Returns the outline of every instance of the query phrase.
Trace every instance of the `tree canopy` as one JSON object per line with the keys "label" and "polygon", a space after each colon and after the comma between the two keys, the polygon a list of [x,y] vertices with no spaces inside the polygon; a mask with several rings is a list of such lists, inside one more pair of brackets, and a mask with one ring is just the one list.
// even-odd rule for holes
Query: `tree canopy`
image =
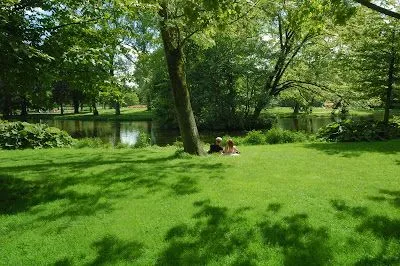
{"label": "tree canopy", "polygon": [[273,104],[291,105],[296,113],[301,109],[312,111],[312,107],[329,101],[345,110],[348,104],[370,105],[374,98],[374,105],[386,108],[385,120],[398,99],[399,81],[399,4],[397,0],[375,2],[360,0],[288,0],[284,1],[262,0],[172,0],[145,0],[125,1],[119,0],[89,1],[61,0],[22,1],[4,0],[0,7],[0,86],[0,107],[4,117],[17,113],[25,116],[30,110],[51,109],[59,105],[62,111],[66,105],[71,105],[77,113],[83,105],[90,106],[95,115],[99,104],[111,106],[118,115],[122,105],[139,101],[155,111],[156,116],[165,123],[179,127],[185,151],[194,154],[204,154],[197,128],[220,129],[251,129],[264,127],[263,110]]}

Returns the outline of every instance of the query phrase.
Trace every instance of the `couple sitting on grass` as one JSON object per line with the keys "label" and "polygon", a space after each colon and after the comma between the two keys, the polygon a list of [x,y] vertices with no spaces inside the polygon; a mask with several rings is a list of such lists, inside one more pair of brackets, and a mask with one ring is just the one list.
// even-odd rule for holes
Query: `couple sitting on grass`
{"label": "couple sitting on grass", "polygon": [[222,148],[221,145],[222,139],[221,137],[217,137],[215,141],[215,144],[210,145],[210,149],[208,152],[209,154],[214,153],[219,153],[225,155],[239,155],[240,152],[239,151],[234,144],[232,139],[229,139],[226,144],[225,148]]}

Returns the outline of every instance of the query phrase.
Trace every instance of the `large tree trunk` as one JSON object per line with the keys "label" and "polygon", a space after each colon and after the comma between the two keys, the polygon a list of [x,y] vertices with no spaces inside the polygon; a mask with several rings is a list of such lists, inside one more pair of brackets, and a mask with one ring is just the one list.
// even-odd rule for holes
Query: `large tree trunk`
{"label": "large tree trunk", "polygon": [[183,141],[184,151],[190,154],[200,155],[204,155],[205,153],[200,141],[199,135],[190,100],[190,96],[187,85],[186,80],[184,64],[184,56],[182,48],[180,44],[178,29],[167,24],[166,5],[160,13],[160,14],[164,20],[161,23],[161,33],[164,45],[164,49],[171,83],[175,106],[180,130]]}
{"label": "large tree trunk", "polygon": [[263,94],[265,95],[261,95],[259,100],[258,100],[254,110],[252,118],[254,122],[258,120],[260,116],[262,110],[267,107],[270,102],[270,100],[271,96],[269,94],[265,93]]}

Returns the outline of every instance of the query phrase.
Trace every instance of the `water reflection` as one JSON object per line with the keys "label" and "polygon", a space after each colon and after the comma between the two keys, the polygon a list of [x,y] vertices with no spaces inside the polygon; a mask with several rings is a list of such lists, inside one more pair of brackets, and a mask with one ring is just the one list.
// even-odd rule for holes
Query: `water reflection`
{"label": "water reflection", "polygon": [[[163,129],[153,122],[149,121],[134,121],[130,122],[108,121],[90,121],[68,120],[41,120],[31,122],[39,122],[48,124],[50,126],[56,127],[66,131],[75,138],[90,138],[94,137],[99,138],[106,142],[111,142],[114,146],[120,143],[134,145],[137,141],[140,132],[144,132],[150,136],[152,144],[156,144],[162,146],[169,144],[173,144],[176,140],[179,140],[179,130]],[[283,129],[297,131],[303,131],[309,133],[316,133],[318,129],[330,123],[342,120],[338,117],[298,117],[296,118],[278,118],[276,121],[276,126]],[[202,140],[209,143],[217,136],[229,135],[233,137],[244,135],[246,132],[236,131],[234,132],[200,132]],[[364,119],[355,116],[354,119]]]}
{"label": "water reflection", "polygon": [[91,121],[69,120],[41,120],[37,121],[29,121],[32,122],[36,122],[48,124],[50,126],[59,128],[66,131],[73,137],[78,139],[87,138],[99,138],[106,142],[111,142],[114,146],[120,143],[133,145],[137,142],[140,132],[144,132],[150,136],[152,144],[156,144],[162,146],[174,143],[177,139],[180,133],[176,130],[162,130],[151,122],[147,121],[134,121],[130,122],[108,121]]}
{"label": "water reflection", "polygon": [[341,118],[332,116],[333,117],[306,117],[284,118],[278,118],[276,122],[277,123],[277,127],[288,130],[297,131],[303,131],[309,133],[317,133],[317,132],[320,128],[329,124],[333,122],[337,122],[341,121]]}

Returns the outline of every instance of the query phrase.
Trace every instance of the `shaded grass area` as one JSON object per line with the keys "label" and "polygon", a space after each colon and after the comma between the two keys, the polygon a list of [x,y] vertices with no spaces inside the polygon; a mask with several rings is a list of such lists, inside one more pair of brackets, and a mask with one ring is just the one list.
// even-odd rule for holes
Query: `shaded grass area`
{"label": "shaded grass area", "polygon": [[[99,116],[94,116],[92,112],[85,111],[78,114],[66,113],[62,115],[58,113],[33,113],[23,118],[29,120],[49,119],[64,120],[72,120],[95,121],[151,121],[153,118],[153,111],[147,111],[146,108],[121,108],[121,115],[116,115],[114,109],[99,109]],[[22,117],[16,116],[11,118],[11,120],[14,119],[20,120]]]}
{"label": "shaded grass area", "polygon": [[132,150],[92,149],[70,149],[26,151],[0,151],[0,265],[250,265],[400,265],[400,180],[399,169],[400,141],[374,143],[330,144],[291,144],[268,146],[243,146],[239,157],[213,156],[201,158],[178,155],[173,147]]}

